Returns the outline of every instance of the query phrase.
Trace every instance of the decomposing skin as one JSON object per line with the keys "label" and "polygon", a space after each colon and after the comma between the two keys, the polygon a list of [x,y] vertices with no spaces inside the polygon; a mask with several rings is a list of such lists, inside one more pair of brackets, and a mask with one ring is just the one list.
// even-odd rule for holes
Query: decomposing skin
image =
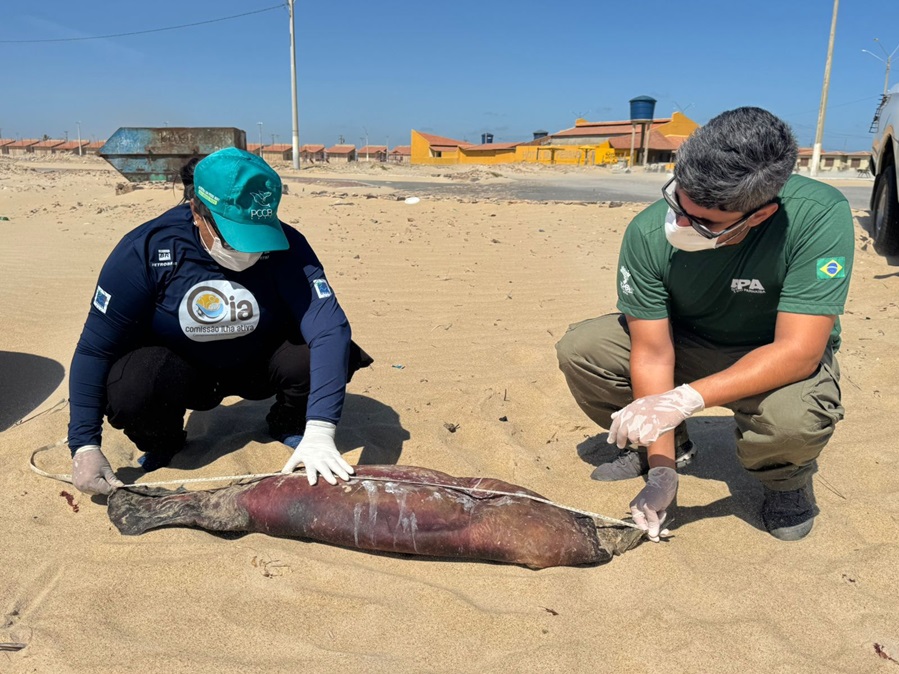
{"label": "decomposing skin", "polygon": [[119,489],[109,498],[108,515],[122,534],[134,535],[163,526],[190,526],[212,531],[251,532],[330,543],[357,549],[417,555],[497,561],[535,568],[603,563],[638,544],[643,532],[627,527],[597,527],[590,517],[522,496],[490,494],[487,490],[542,497],[532,491],[495,479],[456,477],[415,466],[359,466],[351,481],[332,486],[321,480],[313,487],[302,474],[267,477],[256,481],[209,491],[175,492],[155,488],[144,493],[131,489]]}

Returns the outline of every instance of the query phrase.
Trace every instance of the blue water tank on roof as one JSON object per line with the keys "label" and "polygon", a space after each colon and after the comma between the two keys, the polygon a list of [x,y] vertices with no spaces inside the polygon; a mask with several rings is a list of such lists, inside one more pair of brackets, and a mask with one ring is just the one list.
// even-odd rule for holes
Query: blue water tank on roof
{"label": "blue water tank on roof", "polygon": [[651,121],[653,118],[656,99],[648,96],[639,96],[629,100],[631,121]]}

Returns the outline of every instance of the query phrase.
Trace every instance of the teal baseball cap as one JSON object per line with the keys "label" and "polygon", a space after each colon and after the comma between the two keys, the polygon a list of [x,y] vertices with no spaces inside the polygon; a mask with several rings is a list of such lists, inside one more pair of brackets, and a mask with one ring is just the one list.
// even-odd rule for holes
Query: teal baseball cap
{"label": "teal baseball cap", "polygon": [[217,228],[227,244],[237,251],[251,253],[284,250],[290,248],[277,214],[282,194],[282,183],[280,177],[261,157],[231,146],[213,153],[198,162],[194,170],[194,189],[196,197],[211,210]]}

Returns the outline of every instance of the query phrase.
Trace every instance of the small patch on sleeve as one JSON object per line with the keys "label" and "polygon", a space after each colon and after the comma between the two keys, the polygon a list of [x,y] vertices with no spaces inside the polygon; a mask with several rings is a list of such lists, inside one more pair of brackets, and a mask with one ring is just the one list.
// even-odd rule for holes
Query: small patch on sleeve
{"label": "small patch on sleeve", "polygon": [[319,299],[323,299],[328,298],[332,296],[332,291],[329,286],[325,279],[316,279],[311,282]]}
{"label": "small patch on sleeve", "polygon": [[97,308],[101,312],[105,314],[112,296],[104,290],[98,284],[93,302],[93,306]]}
{"label": "small patch on sleeve", "polygon": [[822,258],[818,259],[816,264],[817,270],[817,279],[823,279],[844,278],[846,274],[845,267],[845,257],[832,257],[830,258]]}

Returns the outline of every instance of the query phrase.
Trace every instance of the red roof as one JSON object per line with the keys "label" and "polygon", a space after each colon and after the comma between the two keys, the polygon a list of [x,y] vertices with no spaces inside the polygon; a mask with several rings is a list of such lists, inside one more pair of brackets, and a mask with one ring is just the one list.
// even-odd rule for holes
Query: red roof
{"label": "red roof", "polygon": [[282,153],[289,150],[292,150],[292,144],[271,144],[263,147],[263,153]]}
{"label": "red roof", "polygon": [[14,143],[16,139],[4,139],[0,138],[0,147],[10,144]]}
{"label": "red roof", "polygon": [[338,144],[326,149],[327,154],[344,155],[348,155],[353,153],[356,149],[354,145],[342,144]]}
{"label": "red roof", "polygon": [[[667,137],[655,130],[651,128],[649,139],[649,148],[653,150],[661,150],[674,151],[678,149],[685,139],[682,137]],[[608,138],[612,148],[621,150],[622,149],[630,149],[631,135]],[[635,136],[634,145],[635,149],[639,149],[643,147],[643,138],[642,131],[638,131]]]}
{"label": "red roof", "polygon": [[[831,156],[837,155],[856,156],[870,156],[871,152],[867,151],[846,152],[844,151],[831,151],[822,149],[820,154]],[[811,157],[813,154],[813,148],[804,148],[800,147],[798,151],[799,156],[806,156]]]}
{"label": "red roof", "polygon": [[323,144],[307,144],[300,147],[301,151],[311,153],[315,153],[324,151],[325,147]]}
{"label": "red roof", "polygon": [[41,141],[34,145],[34,148],[47,149],[55,148],[60,145],[67,142],[61,139],[50,139]]}
{"label": "red roof", "polygon": [[[575,127],[571,128],[552,134],[554,137],[589,136],[616,136],[625,134],[630,135],[634,126],[630,121],[616,121],[614,122],[599,122],[593,123],[589,122],[577,123]],[[656,119],[652,121],[652,128],[654,128],[671,121],[670,119]],[[638,133],[643,124],[637,124]]]}
{"label": "red roof", "polygon": [[[626,126],[630,127],[633,123],[632,120],[611,121],[603,122],[590,122],[586,120],[580,119],[575,122],[575,127],[592,126]],[[672,118],[654,118],[652,121],[653,126],[668,123],[672,121]]]}
{"label": "red roof", "polygon": [[23,140],[18,140],[8,145],[9,148],[25,148],[30,147],[40,142],[38,139],[21,139]]}
{"label": "red roof", "polygon": [[356,154],[363,155],[367,153],[372,154],[376,154],[380,152],[387,152],[387,146],[375,145],[367,145],[358,150]]}
{"label": "red roof", "polygon": [[258,153],[259,150],[262,146],[264,149],[264,145],[248,143],[246,149],[247,152],[254,153]]}
{"label": "red roof", "polygon": [[459,147],[468,147],[473,144],[464,141],[460,141],[445,137],[429,134],[419,132],[422,137],[435,149],[455,149]]}
{"label": "red roof", "polygon": [[91,141],[87,146],[87,148],[92,149],[98,149],[102,148],[106,141]]}
{"label": "red roof", "polygon": [[395,154],[405,156],[411,156],[411,146],[395,146],[390,152],[391,155]]}
{"label": "red roof", "polygon": [[54,149],[61,150],[77,150],[79,146],[84,147],[88,145],[88,141],[84,140],[80,141],[80,143],[78,140],[65,142]]}

